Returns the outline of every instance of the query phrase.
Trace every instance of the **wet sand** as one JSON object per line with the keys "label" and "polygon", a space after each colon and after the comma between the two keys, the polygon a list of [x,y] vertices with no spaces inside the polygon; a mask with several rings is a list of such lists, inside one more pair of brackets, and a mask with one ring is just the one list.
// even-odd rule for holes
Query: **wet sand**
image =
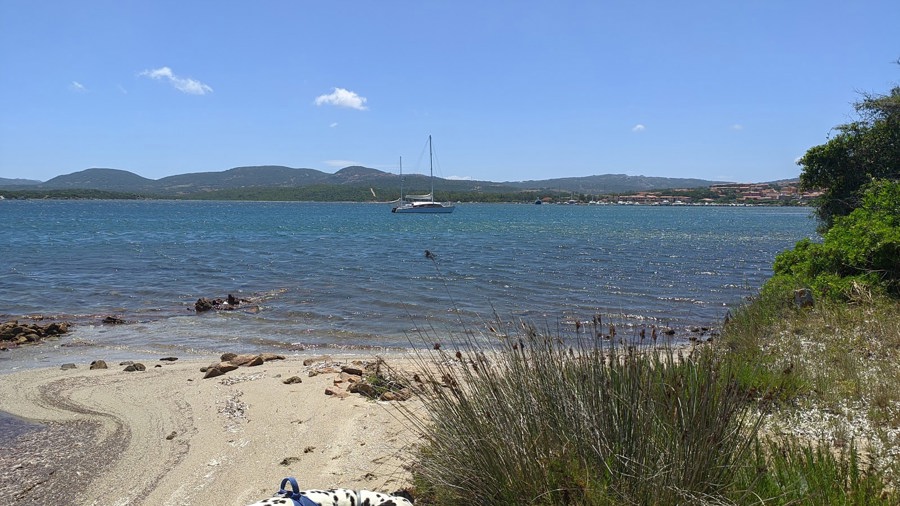
{"label": "wet sand", "polygon": [[[304,366],[304,355],[238,369],[208,380],[199,369],[217,360],[162,362],[144,361],[147,371],[126,372],[117,364],[105,370],[88,370],[88,364],[77,364],[77,369],[45,368],[0,375],[0,410],[43,425],[0,441],[0,504],[243,505],[273,495],[283,477],[296,476],[303,489],[340,487],[391,492],[409,486],[408,466],[416,438],[395,402],[374,401],[355,394],[342,398],[324,394],[340,374],[327,372],[310,377],[310,370],[322,369],[323,361]],[[387,365],[397,367],[412,365],[408,356],[386,357]],[[332,361],[347,364],[354,360],[373,361],[375,356],[335,356]],[[284,384],[285,378],[300,377],[303,383]],[[415,408],[415,400],[408,400],[406,406]]]}

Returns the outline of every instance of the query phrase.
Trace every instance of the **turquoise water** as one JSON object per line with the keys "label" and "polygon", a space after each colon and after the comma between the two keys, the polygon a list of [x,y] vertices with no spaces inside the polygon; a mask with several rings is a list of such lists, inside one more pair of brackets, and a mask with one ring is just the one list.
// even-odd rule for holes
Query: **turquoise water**
{"label": "turquoise water", "polygon": [[[405,346],[422,331],[435,334],[484,329],[495,313],[508,322],[523,319],[554,328],[601,313],[633,332],[647,325],[713,325],[766,281],[774,255],[816,232],[809,208],[479,205],[466,203],[449,215],[397,215],[387,205],[356,204],[138,201],[0,201],[0,320],[42,314],[75,321],[76,329],[60,342],[68,355],[87,347],[87,353],[192,353],[307,348]],[[192,304],[200,297],[224,297],[228,294],[252,299],[256,309],[195,315]],[[109,326],[98,323],[106,314],[125,318],[129,325]],[[16,350],[0,355],[0,368],[15,361],[26,353]],[[434,253],[435,261],[425,258],[426,249]]]}

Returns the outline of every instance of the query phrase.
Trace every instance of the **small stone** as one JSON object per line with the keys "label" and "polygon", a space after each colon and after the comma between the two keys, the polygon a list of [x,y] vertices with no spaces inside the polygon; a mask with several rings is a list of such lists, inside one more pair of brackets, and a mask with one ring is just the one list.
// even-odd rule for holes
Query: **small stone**
{"label": "small stone", "polygon": [[76,369],[76,364],[72,363],[65,363],[67,364],[63,364],[61,367],[62,370],[67,370]]}
{"label": "small stone", "polygon": [[178,360],[178,358],[176,357],[164,357],[159,359],[161,361],[166,361],[173,362]]}
{"label": "small stone", "polygon": [[302,379],[298,376],[293,376],[283,380],[284,385],[285,384],[293,384],[302,383]]}
{"label": "small stone", "polygon": [[237,354],[228,352],[230,353],[225,353],[220,357],[220,361],[225,362],[231,361],[233,359],[238,356]]}
{"label": "small stone", "polygon": [[288,466],[295,462],[301,461],[299,457],[295,457],[291,456],[293,457],[287,457],[283,459],[280,463],[280,465],[284,466]]}
{"label": "small stone", "polygon": [[138,363],[134,363],[128,366],[122,371],[127,372],[131,372],[144,371],[146,370],[146,366],[144,364]]}
{"label": "small stone", "polygon": [[177,432],[176,431],[172,431],[169,435],[166,436],[166,440],[171,440],[175,438],[177,434]]}
{"label": "small stone", "polygon": [[89,369],[91,370],[102,369],[108,369],[108,367],[105,361],[103,360],[96,360],[91,362]]}

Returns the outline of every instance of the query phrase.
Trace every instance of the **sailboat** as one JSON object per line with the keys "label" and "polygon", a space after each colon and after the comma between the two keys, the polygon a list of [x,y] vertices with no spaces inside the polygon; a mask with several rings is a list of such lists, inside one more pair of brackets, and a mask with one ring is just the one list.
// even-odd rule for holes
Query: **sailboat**
{"label": "sailboat", "polygon": [[399,204],[391,209],[393,213],[452,213],[456,207],[452,204],[439,202],[435,202],[434,197],[433,155],[432,144],[432,138],[430,134],[428,138],[429,149],[431,192],[427,195],[403,195],[402,180],[402,160],[401,163],[401,194]]}

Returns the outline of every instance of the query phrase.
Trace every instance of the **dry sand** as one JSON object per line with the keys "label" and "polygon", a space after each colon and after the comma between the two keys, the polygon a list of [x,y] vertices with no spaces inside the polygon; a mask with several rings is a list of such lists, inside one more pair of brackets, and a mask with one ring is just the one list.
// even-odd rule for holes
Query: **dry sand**
{"label": "dry sand", "polygon": [[[295,476],[303,488],[352,488],[391,492],[409,485],[408,458],[417,440],[395,402],[372,401],[355,394],[345,398],[324,395],[338,374],[332,372],[309,377],[309,370],[322,366],[321,362],[305,367],[303,355],[238,369],[206,380],[199,368],[213,362],[145,362],[146,372],[123,372],[123,366],[111,364],[108,370],[89,370],[87,364],[78,364],[76,369],[39,369],[0,375],[0,410],[28,419],[46,421],[46,428],[23,435],[0,448],[0,504],[147,505],[244,505],[272,495],[283,477]],[[408,357],[386,357],[387,364],[396,367],[410,366]],[[355,359],[374,361],[373,356],[333,357],[344,365]],[[299,375],[303,383],[285,384],[284,379]],[[405,406],[415,408],[412,399]]]}

